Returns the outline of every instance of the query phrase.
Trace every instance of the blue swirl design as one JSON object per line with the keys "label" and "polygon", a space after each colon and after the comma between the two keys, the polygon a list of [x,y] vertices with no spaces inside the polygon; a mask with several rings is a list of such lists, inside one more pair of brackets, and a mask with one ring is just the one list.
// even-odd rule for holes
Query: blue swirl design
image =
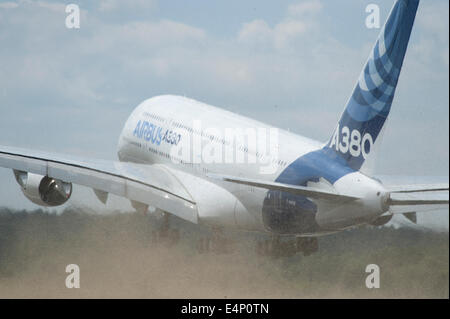
{"label": "blue swirl design", "polygon": [[[370,134],[373,142],[375,142],[389,114],[395,93],[411,32],[418,6],[420,0],[398,0],[395,4],[388,19],[379,36],[366,64],[361,73],[355,88],[348,102],[344,112],[339,122],[339,128],[348,127],[350,131],[357,130],[363,135]],[[364,162],[363,156],[354,157],[348,152],[344,154],[336,150],[339,155],[346,160],[349,166],[354,169],[359,170]],[[333,142],[331,138],[328,144],[329,147]],[[370,152],[369,148],[366,153]]]}

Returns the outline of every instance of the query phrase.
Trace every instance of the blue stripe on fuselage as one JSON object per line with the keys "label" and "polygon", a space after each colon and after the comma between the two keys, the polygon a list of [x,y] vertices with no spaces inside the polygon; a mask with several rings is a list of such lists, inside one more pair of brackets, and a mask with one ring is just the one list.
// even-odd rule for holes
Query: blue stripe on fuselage
{"label": "blue stripe on fuselage", "polygon": [[356,171],[349,167],[344,159],[327,147],[321,149],[306,154],[300,157],[288,166],[279,176],[276,180],[276,182],[284,183],[293,185],[306,186],[308,181],[314,181],[316,182],[322,177],[332,184],[345,175]]}

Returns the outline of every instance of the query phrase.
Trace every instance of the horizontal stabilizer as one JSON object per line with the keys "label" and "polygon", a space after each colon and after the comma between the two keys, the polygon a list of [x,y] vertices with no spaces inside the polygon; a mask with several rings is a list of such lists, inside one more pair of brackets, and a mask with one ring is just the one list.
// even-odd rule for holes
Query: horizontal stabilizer
{"label": "horizontal stabilizer", "polygon": [[439,184],[422,184],[404,185],[386,186],[390,193],[407,193],[428,192],[449,191],[449,184],[447,183],[443,183]]}
{"label": "horizontal stabilizer", "polygon": [[441,200],[443,199],[416,199],[388,199],[388,204],[392,206],[399,206],[420,205],[446,205],[450,204],[448,199]]}

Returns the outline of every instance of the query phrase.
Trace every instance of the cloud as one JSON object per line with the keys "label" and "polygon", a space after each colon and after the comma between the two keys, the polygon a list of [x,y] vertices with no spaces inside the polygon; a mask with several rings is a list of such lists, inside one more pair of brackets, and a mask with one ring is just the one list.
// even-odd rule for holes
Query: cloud
{"label": "cloud", "polygon": [[245,43],[256,44],[254,45],[261,44],[265,45],[268,44],[272,41],[273,36],[273,32],[272,28],[268,25],[266,21],[259,19],[246,23],[244,23],[241,29],[238,34],[238,38],[239,42]]}
{"label": "cloud", "polygon": [[18,2],[6,2],[0,3],[0,9],[12,9],[17,8],[20,6],[22,7],[27,6],[31,6],[44,8],[57,12],[64,12],[66,5],[64,4],[57,3],[45,1],[40,1],[22,0],[18,0]]}
{"label": "cloud", "polygon": [[[109,8],[87,7],[79,30],[69,30],[64,27],[64,15],[42,2],[23,1],[19,7],[7,14],[0,11],[0,59],[5,62],[0,65],[0,106],[2,113],[0,120],[4,141],[20,144],[29,142],[13,133],[16,127],[22,125],[24,116],[31,119],[30,128],[24,127],[24,131],[37,138],[30,142],[74,148],[88,148],[90,144],[111,147],[110,154],[114,153],[115,139],[120,132],[120,126],[134,107],[145,98],[164,93],[184,95],[283,127],[289,127],[293,131],[321,140],[328,138],[350,94],[361,68],[369,53],[366,43],[348,45],[339,39],[323,23],[326,4],[315,0],[288,6],[280,18],[271,20],[269,15],[242,21],[238,30],[225,36],[217,33],[211,24],[187,22],[174,17],[162,18],[163,14],[136,19],[130,11],[120,20],[106,18],[106,12],[120,14],[122,9],[114,5],[123,5],[126,12],[126,4],[111,2]],[[439,56],[439,62],[448,50],[448,41],[443,41],[435,34],[443,28],[431,18],[419,19],[430,9],[430,16],[437,17],[442,8],[424,4],[424,10],[418,15],[417,37],[412,44],[406,59],[394,110],[431,105],[436,112],[449,112],[438,108],[449,96],[442,89],[448,80],[448,73],[442,71],[442,64],[423,56]],[[417,113],[411,112],[412,121],[429,121],[433,115],[429,112],[417,119]],[[423,138],[432,140],[437,131],[423,129]],[[63,139],[53,132],[47,132],[50,127],[66,132]],[[65,129],[70,123],[75,127],[74,131]],[[88,137],[91,130],[98,130],[97,134]],[[98,118],[104,119],[99,130]],[[420,42],[433,38],[433,43]],[[405,115],[400,112],[398,119]]]}
{"label": "cloud", "polygon": [[127,9],[150,9],[154,8],[156,4],[155,1],[151,0],[129,0],[125,1],[115,0],[102,0],[99,4],[99,8],[98,6],[99,11],[104,12],[119,10],[126,8]]}
{"label": "cloud", "polygon": [[449,11],[448,13],[449,6],[449,2],[425,2],[421,7],[417,18],[417,22],[420,28],[423,28],[427,33],[431,34],[439,39],[442,43],[448,42],[449,28]]}
{"label": "cloud", "polygon": [[[159,77],[166,75],[173,64],[164,52],[172,54],[176,48],[198,44],[206,38],[206,33],[201,29],[170,20],[136,21],[117,24],[103,21],[93,13],[88,19],[82,15],[81,28],[76,31],[65,28],[64,21],[65,14],[64,9],[59,12],[52,3],[23,1],[14,15],[6,15],[0,21],[1,30],[8,30],[0,35],[1,46],[7,48],[0,53],[0,57],[9,63],[1,65],[0,85],[2,85],[4,98],[15,96],[21,91],[28,93],[20,98],[33,100],[33,105],[58,105],[72,101],[85,106],[94,103],[100,107],[99,102],[111,100],[125,102],[132,93],[124,88],[124,80],[127,76],[148,82],[153,81],[156,73]],[[176,59],[181,60],[179,55]]]}
{"label": "cloud", "polygon": [[322,3],[318,0],[313,0],[311,1],[307,1],[295,4],[289,5],[288,10],[289,15],[293,16],[302,17],[306,15],[316,14],[320,12],[321,11],[323,7]]}
{"label": "cloud", "polygon": [[290,19],[280,23],[275,26],[274,31],[274,42],[276,48],[283,48],[290,44],[288,43],[293,40],[298,36],[304,34],[308,29],[309,25],[304,22],[292,19]]}
{"label": "cloud", "polygon": [[5,3],[0,3],[0,9],[13,9],[18,7],[18,3],[14,2],[3,2]]}
{"label": "cloud", "polygon": [[317,16],[322,9],[322,5],[320,1],[314,0],[291,5],[288,7],[287,14],[283,19],[272,27],[265,21],[260,18],[244,24],[238,34],[238,38],[239,42],[255,46],[273,47],[278,50],[282,50],[291,47],[293,42],[299,39],[300,37],[317,28]]}
{"label": "cloud", "polygon": [[[65,12],[66,4],[56,3],[44,1],[36,1],[35,4],[40,7],[43,8],[59,13]],[[27,0],[20,0],[27,3],[32,3],[30,0],[30,2]]]}
{"label": "cloud", "polygon": [[424,2],[421,7],[417,19],[417,24],[420,31],[420,40],[413,50],[417,52],[417,58],[428,65],[433,63],[437,59],[447,67],[449,67],[448,50],[449,28],[449,2]]}
{"label": "cloud", "polygon": [[133,22],[119,27],[119,34],[117,34],[119,39],[125,39],[130,42],[139,41],[146,42],[152,45],[167,45],[171,44],[184,45],[183,41],[196,41],[205,39],[206,34],[204,30],[181,23],[168,20],[161,20],[155,23],[141,22]]}

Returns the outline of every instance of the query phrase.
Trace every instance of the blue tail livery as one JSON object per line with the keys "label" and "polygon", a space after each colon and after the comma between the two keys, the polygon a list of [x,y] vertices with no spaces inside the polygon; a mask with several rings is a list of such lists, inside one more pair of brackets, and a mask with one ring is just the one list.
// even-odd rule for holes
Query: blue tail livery
{"label": "blue tail livery", "polygon": [[355,170],[359,170],[370,153],[377,138],[389,114],[414,21],[418,6],[420,0],[398,0],[395,4],[361,73],[351,96],[333,134],[326,147],[338,156],[344,159],[348,166]]}

